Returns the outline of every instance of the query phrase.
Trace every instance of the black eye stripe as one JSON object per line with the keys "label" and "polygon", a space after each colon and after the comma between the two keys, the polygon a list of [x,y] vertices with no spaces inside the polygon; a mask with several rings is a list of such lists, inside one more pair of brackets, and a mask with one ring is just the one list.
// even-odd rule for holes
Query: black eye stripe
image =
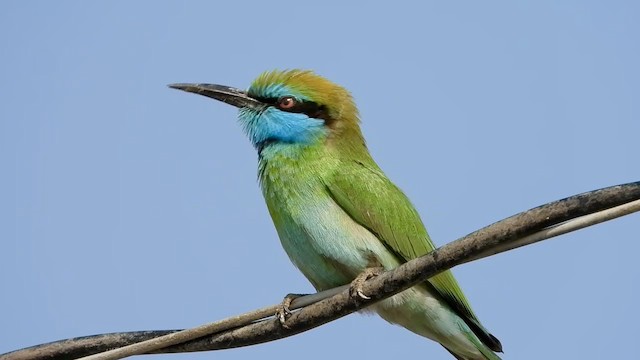
{"label": "black eye stripe", "polygon": [[250,96],[253,98],[265,104],[271,105],[275,105],[277,103],[278,99],[279,98],[270,98],[255,96]]}
{"label": "black eye stripe", "polygon": [[320,111],[322,107],[316,103],[312,102],[298,102],[292,107],[287,109],[281,108],[281,110],[291,112],[299,113],[303,113],[311,117],[312,117]]}
{"label": "black eye stripe", "polygon": [[297,104],[292,107],[287,109],[278,107],[278,102],[280,98],[272,98],[254,97],[255,99],[260,101],[271,106],[274,106],[283,111],[295,113],[302,113],[310,117],[315,118],[326,119],[327,115],[325,106],[309,101],[303,101],[297,100]]}

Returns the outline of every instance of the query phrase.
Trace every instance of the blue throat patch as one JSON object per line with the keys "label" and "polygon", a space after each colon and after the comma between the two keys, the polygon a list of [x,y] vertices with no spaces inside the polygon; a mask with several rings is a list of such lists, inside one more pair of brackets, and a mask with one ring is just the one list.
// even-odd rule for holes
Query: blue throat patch
{"label": "blue throat patch", "polygon": [[[268,106],[259,111],[242,108],[239,112],[239,120],[255,148],[260,152],[265,147],[273,143],[310,144],[327,135],[327,131],[324,120],[312,118],[304,114],[283,111],[273,106]],[[292,96],[300,101],[310,100],[300,94],[296,93],[284,85],[280,84],[274,84],[264,87],[250,88],[248,92],[251,96],[266,98],[278,98],[284,96]]]}
{"label": "blue throat patch", "polygon": [[275,143],[310,144],[327,134],[327,130],[324,125],[324,120],[311,118],[304,114],[293,113],[282,111],[273,107],[268,107],[259,112],[247,109],[241,109],[239,113],[239,120],[252,143],[259,150],[269,143]]}

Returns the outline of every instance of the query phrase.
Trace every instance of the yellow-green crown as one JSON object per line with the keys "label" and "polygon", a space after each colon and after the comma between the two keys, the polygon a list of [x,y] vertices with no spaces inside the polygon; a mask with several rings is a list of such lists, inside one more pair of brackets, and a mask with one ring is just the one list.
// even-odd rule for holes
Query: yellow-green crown
{"label": "yellow-green crown", "polygon": [[338,122],[358,123],[358,113],[351,94],[344,88],[318,75],[311,71],[305,70],[294,69],[281,71],[279,70],[267,71],[263,73],[253,82],[248,90],[248,94],[253,97],[264,98],[277,98],[283,96],[293,96],[301,100],[310,101],[314,102],[325,107],[330,117]]}

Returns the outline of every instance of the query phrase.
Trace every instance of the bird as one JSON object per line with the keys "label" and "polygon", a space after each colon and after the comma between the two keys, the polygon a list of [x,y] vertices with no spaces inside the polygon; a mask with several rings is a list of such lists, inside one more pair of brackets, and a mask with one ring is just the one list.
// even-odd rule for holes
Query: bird
{"label": "bird", "polygon": [[[371,156],[361,130],[359,112],[349,91],[310,70],[291,69],[265,71],[254,80],[246,91],[228,86],[202,83],[176,83],[168,87],[202,95],[239,108],[238,120],[258,154],[258,180],[269,212],[284,250],[294,264],[319,292],[354,282],[363,274],[374,277],[379,271],[392,269],[408,261],[433,251],[435,247],[417,211],[407,197],[383,172]],[[480,322],[451,272],[446,271],[367,308],[391,323],[439,343],[458,360],[499,360],[498,352],[502,352],[502,344]]]}

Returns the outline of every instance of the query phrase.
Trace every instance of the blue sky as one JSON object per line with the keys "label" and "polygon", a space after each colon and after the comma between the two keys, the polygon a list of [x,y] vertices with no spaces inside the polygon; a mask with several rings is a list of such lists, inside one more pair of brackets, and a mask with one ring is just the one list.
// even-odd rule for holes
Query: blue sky
{"label": "blue sky", "polygon": [[[165,84],[177,82],[211,82],[245,88],[263,70],[278,68],[310,68],[350,89],[359,105],[370,150],[383,169],[407,193],[421,213],[436,243],[442,244],[522,210],[580,192],[639,179],[640,125],[640,5],[633,1],[406,2],[360,5],[334,1],[308,3],[238,2],[75,1],[41,2],[8,1],[0,3],[0,99],[0,200],[0,352],[69,337],[116,331],[189,327],[279,302],[286,293],[312,292],[311,286],[290,263],[279,243],[256,182],[256,155],[235,120],[236,110],[212,100],[168,89]],[[637,353],[637,325],[640,321],[640,268],[637,264],[639,216],[633,215],[566,236],[456,268],[455,273],[485,326],[502,340],[506,359],[578,359],[628,358]],[[317,359],[330,357],[450,359],[440,346],[375,317],[353,315],[304,334],[260,346],[211,353],[144,357],[148,359],[245,359],[279,357]]]}

